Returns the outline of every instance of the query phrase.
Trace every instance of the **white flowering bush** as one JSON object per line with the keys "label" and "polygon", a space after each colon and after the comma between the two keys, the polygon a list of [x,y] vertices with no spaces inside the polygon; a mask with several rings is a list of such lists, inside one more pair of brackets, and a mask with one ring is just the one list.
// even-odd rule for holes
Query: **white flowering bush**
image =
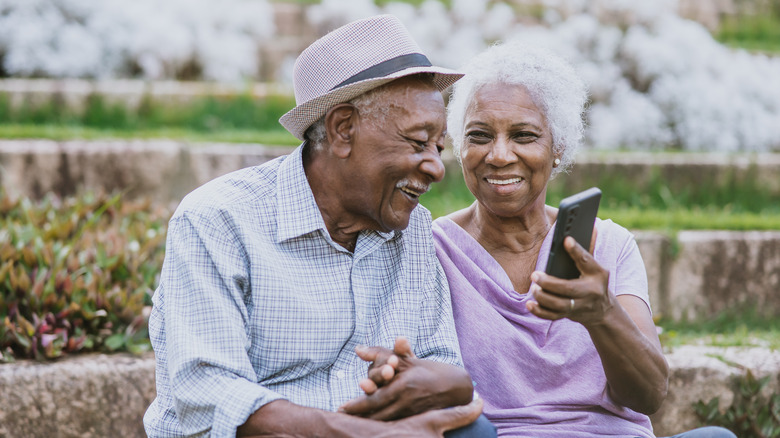
{"label": "white flowering bush", "polygon": [[[633,0],[452,0],[447,7],[441,0],[427,0],[417,6],[395,1],[378,7],[373,0],[323,0],[306,8],[308,24],[322,34],[349,21],[385,12],[398,16],[435,63],[456,69],[496,40],[518,39],[550,48],[573,63],[590,88],[586,146],[605,149],[674,149],[696,151],[780,151],[780,59],[724,47],[701,24],[677,16],[675,0],[640,2]],[[227,81],[258,77],[261,45],[272,44],[274,29],[272,4],[265,0],[0,0],[0,74],[25,77],[140,77],[149,79],[198,78]],[[290,78],[292,61],[284,61],[278,77]]]}
{"label": "white flowering bush", "polygon": [[0,69],[8,75],[26,77],[77,77],[94,78],[138,76],[149,79],[160,79],[182,77],[230,81],[256,76],[259,68],[259,46],[274,34],[273,7],[265,0],[18,0],[0,0]]}
{"label": "white flowering bush", "polygon": [[516,39],[547,47],[571,61],[589,86],[591,99],[588,115],[587,147],[606,149],[675,149],[697,151],[780,151],[780,59],[728,48],[718,43],[702,25],[677,16],[675,0],[638,1],[630,0],[538,0],[543,9],[540,20],[528,20],[529,1],[491,2],[484,0],[453,0],[450,10],[437,0],[427,0],[418,7],[394,1],[380,8],[370,0],[324,0],[309,9],[308,20],[324,32],[352,20],[379,13],[390,13],[399,17],[435,63],[455,69],[496,40]]}

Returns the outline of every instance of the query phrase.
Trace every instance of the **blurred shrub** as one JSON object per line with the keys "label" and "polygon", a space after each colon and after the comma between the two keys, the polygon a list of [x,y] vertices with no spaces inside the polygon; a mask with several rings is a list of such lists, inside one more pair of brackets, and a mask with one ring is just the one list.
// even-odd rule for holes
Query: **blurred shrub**
{"label": "blurred shrub", "polygon": [[[456,68],[497,40],[516,40],[548,48],[570,61],[589,87],[591,100],[587,117],[586,145],[600,149],[712,151],[738,152],[747,151],[768,152],[780,149],[780,59],[729,48],[719,43],[702,24],[679,17],[675,0],[643,2],[604,0],[514,1],[452,0],[449,5],[433,0],[420,3],[388,2],[378,6],[371,0],[324,0],[308,9],[307,18],[312,27],[321,32],[352,20],[377,13],[389,13],[398,16],[434,63]],[[776,41],[779,20],[774,16],[762,19],[760,38]],[[528,7],[535,4],[542,9],[537,12]]]}
{"label": "blurred shrub", "polygon": [[51,197],[37,203],[24,199],[12,200],[0,188],[0,354],[0,362],[12,361],[16,358],[53,359],[76,351],[121,351],[140,352],[149,350],[146,310],[162,265],[168,212],[160,208],[152,209],[148,202],[130,202],[121,200],[120,196],[87,195],[62,200]]}
{"label": "blurred shrub", "polygon": [[226,0],[215,2],[208,0],[137,0],[130,2],[119,0],[86,1],[82,0],[0,0],[0,74],[25,77],[74,77],[95,78],[118,77],[141,77],[151,79],[197,79],[236,80],[258,76],[260,46],[274,33],[274,15],[270,2],[263,0]]}
{"label": "blurred shrub", "polygon": [[722,413],[719,409],[719,398],[715,397],[708,402],[698,401],[693,406],[695,412],[703,424],[725,427],[733,432],[740,438],[775,438],[780,437],[780,394],[765,395],[765,389],[770,380],[771,375],[759,379],[748,369],[744,375],[736,379],[737,390],[732,404]]}

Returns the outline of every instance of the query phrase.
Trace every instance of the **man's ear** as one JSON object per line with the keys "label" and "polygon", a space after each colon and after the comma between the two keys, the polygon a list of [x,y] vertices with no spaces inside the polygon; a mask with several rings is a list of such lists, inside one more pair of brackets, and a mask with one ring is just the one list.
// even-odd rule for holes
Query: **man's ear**
{"label": "man's ear", "polygon": [[358,115],[357,109],[352,105],[348,103],[343,103],[333,107],[326,113],[325,122],[327,137],[331,152],[339,158],[345,158],[349,157],[354,142],[355,134],[357,129]]}

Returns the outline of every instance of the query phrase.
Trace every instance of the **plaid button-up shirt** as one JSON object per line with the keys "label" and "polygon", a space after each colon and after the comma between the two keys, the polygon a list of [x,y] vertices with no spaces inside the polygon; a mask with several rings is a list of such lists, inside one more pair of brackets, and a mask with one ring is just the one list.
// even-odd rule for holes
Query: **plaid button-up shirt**
{"label": "plaid button-up shirt", "polygon": [[157,396],[143,419],[149,436],[176,436],[206,433],[216,437],[235,436],[235,431],[255,410],[280,397],[301,405],[331,410],[362,393],[357,382],[367,375],[367,365],[353,352],[356,345],[379,345],[392,348],[396,336],[407,336],[418,356],[461,366],[447,283],[435,253],[430,227],[430,213],[420,206],[414,210],[408,228],[402,232],[361,232],[353,254],[331,240],[303,171],[301,146],[289,155],[258,166],[233,172],[200,187],[184,199],[169,223],[165,259],[149,325],[156,361]]}

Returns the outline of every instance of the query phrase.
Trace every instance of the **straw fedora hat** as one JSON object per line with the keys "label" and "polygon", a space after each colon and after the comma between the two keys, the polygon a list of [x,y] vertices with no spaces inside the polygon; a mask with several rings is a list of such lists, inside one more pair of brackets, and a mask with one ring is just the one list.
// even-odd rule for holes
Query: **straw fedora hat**
{"label": "straw fedora hat", "polygon": [[421,73],[433,73],[436,86],[441,91],[462,77],[461,73],[449,69],[433,66],[420,49],[400,20],[391,15],[380,15],[352,22],[333,31],[316,41],[301,53],[294,65],[293,77],[296,107],[281,117],[279,122],[299,140],[304,140],[304,132],[334,105],[348,101],[368,91],[401,77]]}

